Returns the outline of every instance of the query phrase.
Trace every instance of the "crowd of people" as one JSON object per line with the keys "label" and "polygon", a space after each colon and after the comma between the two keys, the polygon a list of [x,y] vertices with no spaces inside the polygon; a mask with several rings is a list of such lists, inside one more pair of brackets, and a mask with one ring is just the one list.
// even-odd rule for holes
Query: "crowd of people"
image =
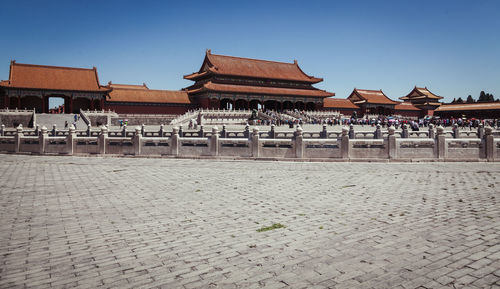
{"label": "crowd of people", "polygon": [[[496,128],[500,128],[500,119],[455,118],[448,118],[432,117],[428,116],[423,118],[406,118],[399,116],[386,116],[358,117],[354,116],[350,117],[342,116],[325,118],[317,117],[313,118],[307,117],[294,119],[290,117],[274,111],[263,111],[270,118],[266,119],[258,119],[255,124],[260,125],[273,125],[280,126],[285,125],[292,128],[296,125],[311,124],[316,124],[332,126],[337,125],[348,125],[352,124],[365,126],[375,126],[379,124],[383,127],[387,127],[393,125],[396,129],[401,127],[405,123],[409,129],[416,131],[428,126],[431,123],[436,126],[440,125],[444,127],[450,127],[456,124],[463,129],[471,129],[476,128],[481,124],[485,126],[490,126]],[[305,112],[295,111],[300,114],[305,115]]]}

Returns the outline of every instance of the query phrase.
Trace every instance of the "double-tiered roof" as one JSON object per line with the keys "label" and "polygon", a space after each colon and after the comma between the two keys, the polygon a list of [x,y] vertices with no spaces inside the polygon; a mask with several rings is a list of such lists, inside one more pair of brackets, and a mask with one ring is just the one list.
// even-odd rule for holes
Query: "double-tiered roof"
{"label": "double-tiered roof", "polygon": [[427,87],[422,88],[418,87],[415,86],[413,90],[407,95],[398,99],[400,99],[404,101],[408,101],[412,103],[417,106],[439,106],[442,104],[438,101],[444,98],[431,92],[427,89]]}
{"label": "double-tiered roof", "polygon": [[212,54],[210,50],[207,50],[204,61],[199,71],[199,72],[184,76],[185,79],[192,80],[196,80],[201,79],[209,75],[217,75],[236,76],[263,79],[287,80],[311,83],[317,83],[323,81],[323,79],[305,74],[300,68],[296,60],[292,63],[277,62],[273,61],[246,58],[230,56]]}
{"label": "double-tiered roof", "polygon": [[210,50],[207,50],[203,63],[199,71],[188,75],[183,76],[186,79],[196,81],[195,84],[187,88],[190,95],[197,94],[203,92],[236,93],[242,94],[255,95],[299,96],[321,98],[332,96],[336,94],[312,87],[312,84],[320,82],[324,79],[308,75],[303,72],[296,61],[289,63],[270,61],[229,56],[212,54]]}

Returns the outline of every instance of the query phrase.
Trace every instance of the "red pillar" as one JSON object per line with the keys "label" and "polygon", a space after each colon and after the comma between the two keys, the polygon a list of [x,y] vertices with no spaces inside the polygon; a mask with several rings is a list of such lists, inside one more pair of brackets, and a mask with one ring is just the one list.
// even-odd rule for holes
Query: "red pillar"
{"label": "red pillar", "polygon": [[90,110],[94,110],[94,99],[91,99],[90,106]]}
{"label": "red pillar", "polygon": [[73,113],[73,96],[70,96],[70,112],[68,113]]}
{"label": "red pillar", "polygon": [[17,98],[18,99],[17,106],[18,109],[21,109],[21,106],[20,95],[18,95]]}
{"label": "red pillar", "polygon": [[6,93],[4,96],[4,109],[9,107],[9,97]]}

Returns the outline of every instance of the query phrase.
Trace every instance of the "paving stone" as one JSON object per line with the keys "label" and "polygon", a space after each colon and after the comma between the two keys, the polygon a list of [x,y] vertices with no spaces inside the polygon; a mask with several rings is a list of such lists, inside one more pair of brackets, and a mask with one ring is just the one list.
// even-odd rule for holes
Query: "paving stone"
{"label": "paving stone", "polygon": [[[323,163],[195,160],[131,158],[0,155],[0,287],[59,288],[152,288],[348,288],[439,288],[453,285],[473,288],[496,287],[500,278],[500,197],[496,188],[500,186],[500,163]],[[287,227],[263,232],[256,230],[279,222]]]}

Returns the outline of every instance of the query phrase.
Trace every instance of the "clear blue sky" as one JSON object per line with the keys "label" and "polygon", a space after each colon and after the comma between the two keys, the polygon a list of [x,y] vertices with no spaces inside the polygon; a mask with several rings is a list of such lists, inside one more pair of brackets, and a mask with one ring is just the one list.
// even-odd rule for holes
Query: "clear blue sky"
{"label": "clear blue sky", "polygon": [[481,89],[500,99],[500,0],[457,1],[265,1],[234,1],[2,1],[0,16],[2,31],[0,46],[0,79],[8,79],[9,63],[13,59],[21,63],[82,67],[97,67],[101,84],[108,82],[138,84],[145,82],[151,88],[177,90],[192,84],[181,77],[199,69],[206,49],[211,49],[212,53],[288,62],[297,59],[302,69],[307,73],[325,79],[317,87],[335,92],[337,97],[346,98],[354,87],[368,89],[382,89],[390,97],[394,99],[407,94],[414,86],[426,86],[449,101],[456,97],[465,97],[470,94],[477,99]]}

